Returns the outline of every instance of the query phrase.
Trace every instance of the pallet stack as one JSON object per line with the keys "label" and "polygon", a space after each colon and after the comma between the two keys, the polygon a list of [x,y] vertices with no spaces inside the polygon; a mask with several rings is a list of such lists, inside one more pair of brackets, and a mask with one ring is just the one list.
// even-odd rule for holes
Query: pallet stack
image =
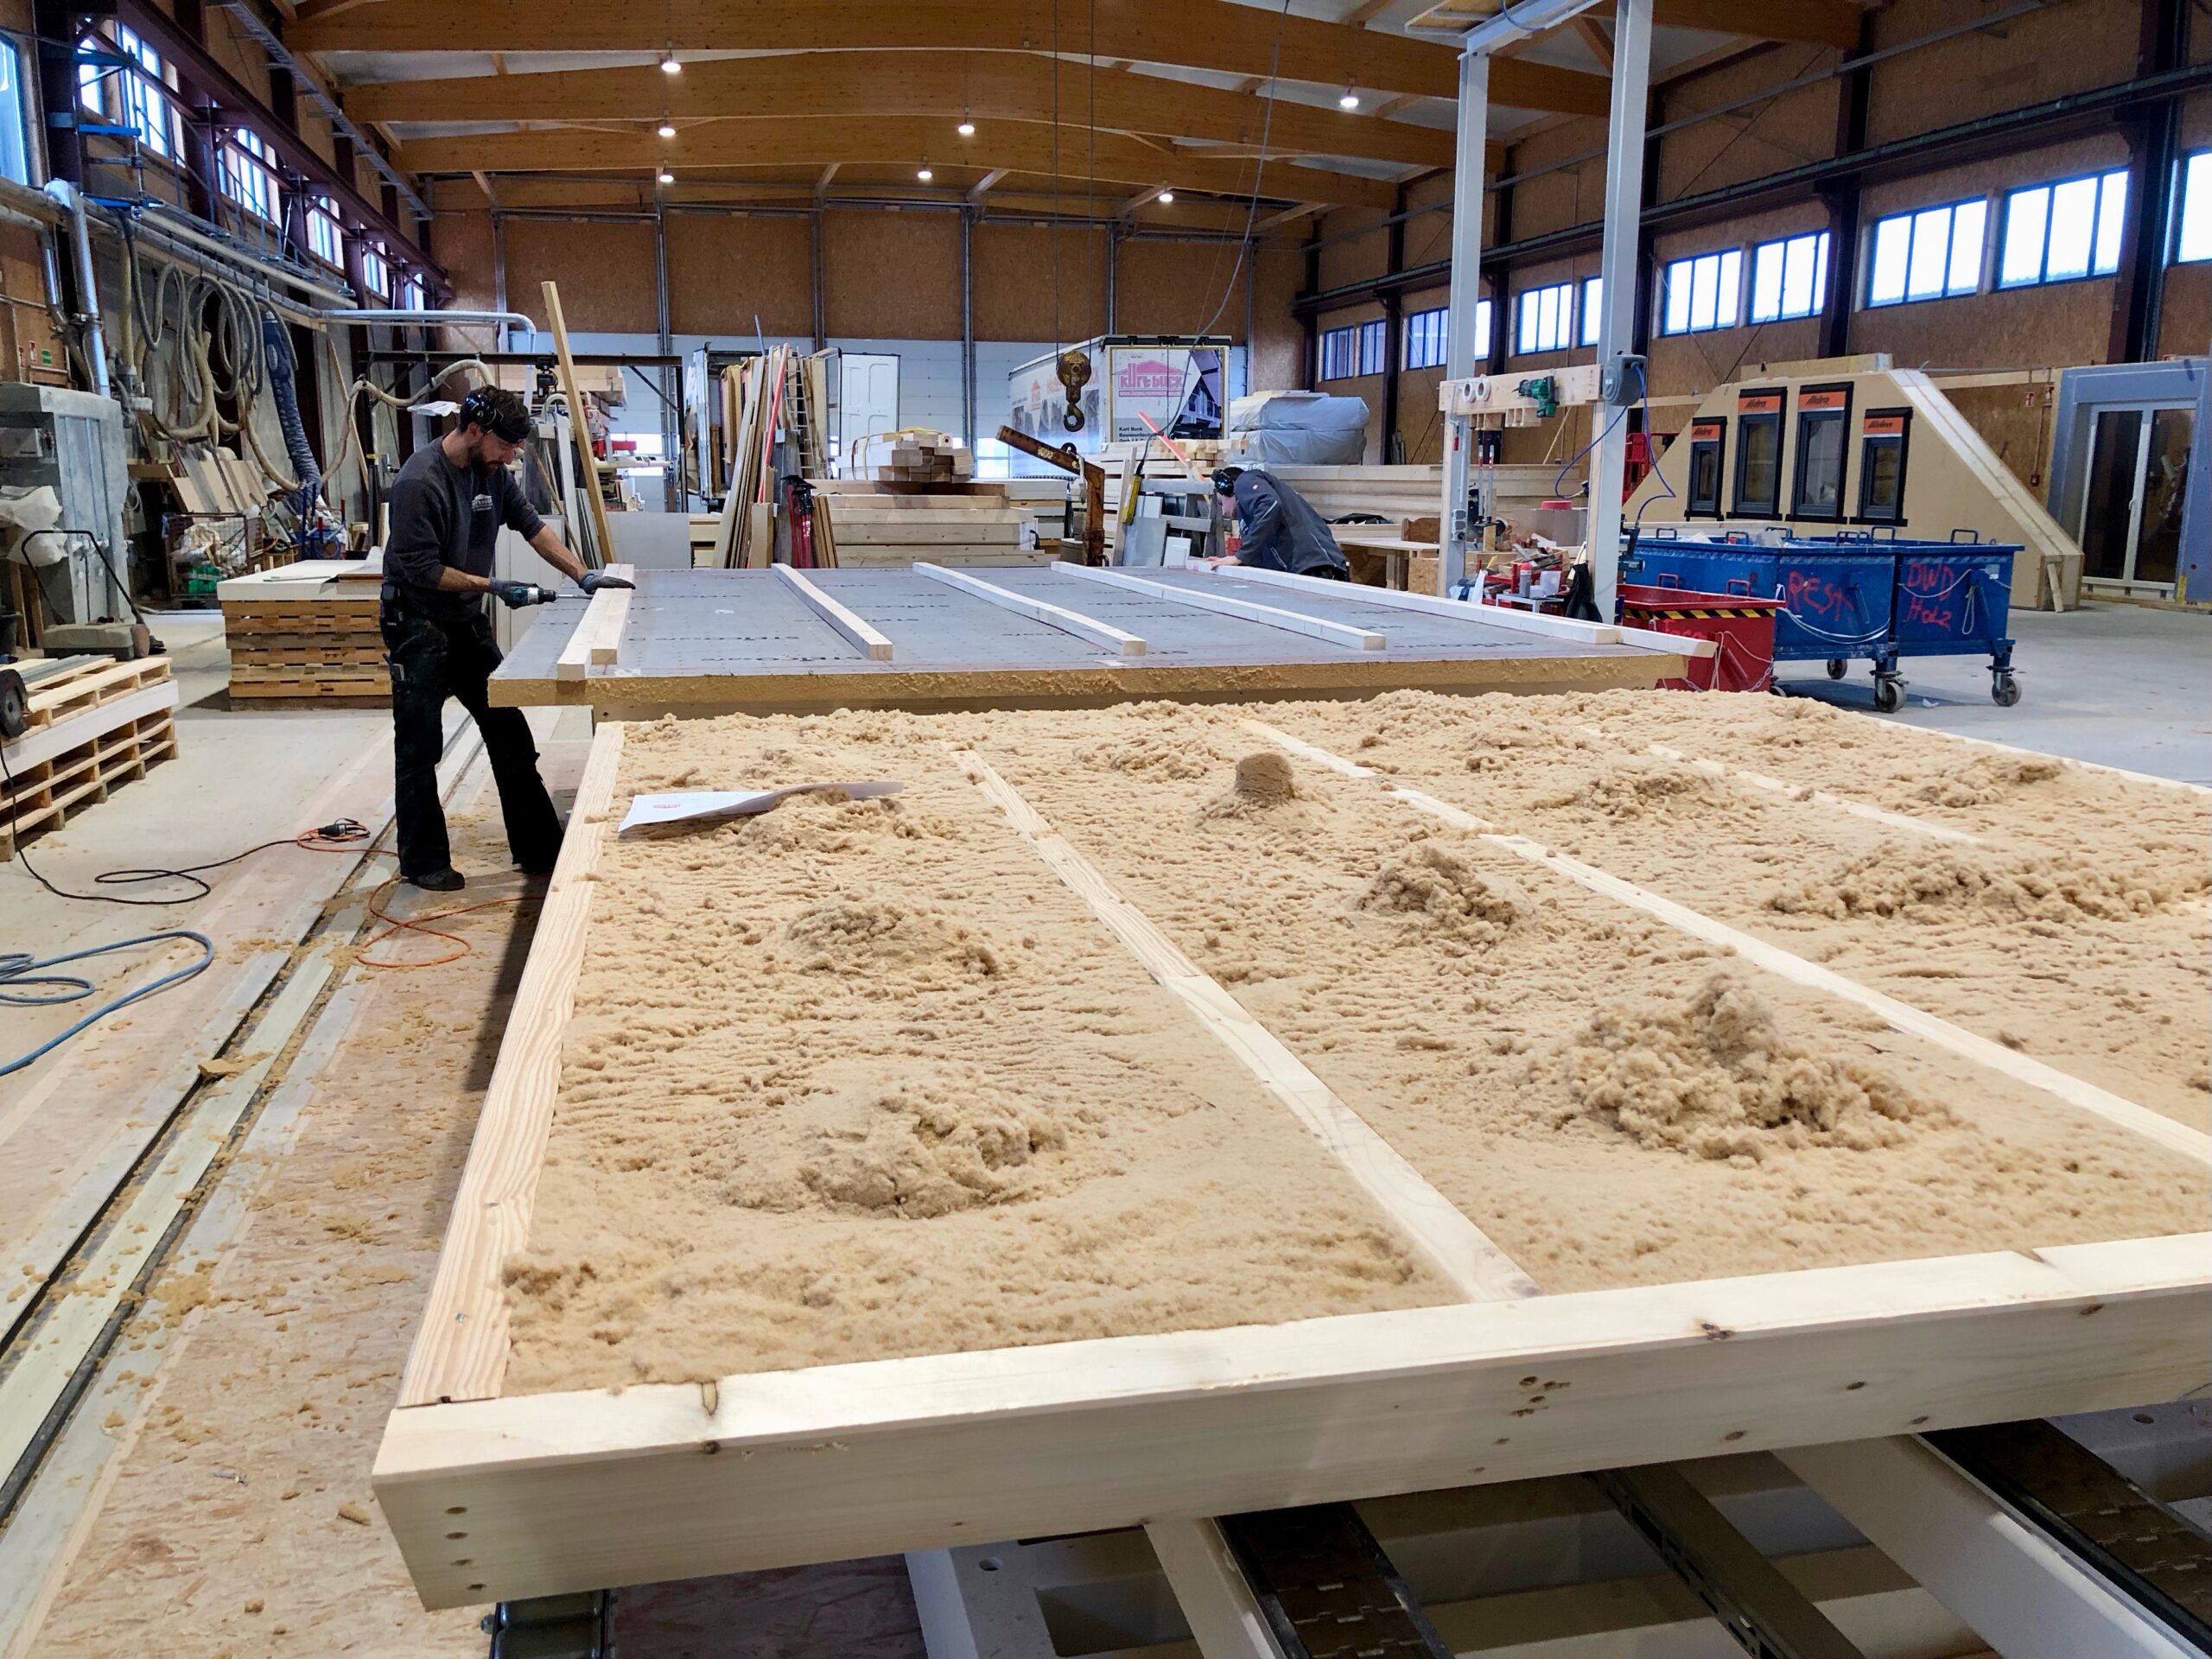
{"label": "pallet stack", "polygon": [[22,735],[0,747],[6,771],[0,777],[0,862],[13,859],[18,840],[57,826],[76,810],[106,799],[111,791],[143,775],[149,767],[175,754],[174,714],[178,692],[166,657],[118,664],[106,658],[79,657],[16,664],[28,689],[29,727]]}
{"label": "pallet stack", "polygon": [[223,582],[218,588],[232,664],[228,692],[232,699],[389,699],[390,683],[378,626],[380,572],[375,563],[359,561],[308,561]]}
{"label": "pallet stack", "polygon": [[1033,512],[1027,505],[1011,502],[1001,486],[969,483],[896,483],[874,490],[868,480],[843,480],[815,483],[817,547],[823,545],[820,527],[825,515],[830,521],[835,565],[846,569],[906,565],[923,562],[948,566],[1007,566],[1050,563],[1056,554],[1033,545]]}
{"label": "pallet stack", "polygon": [[851,477],[861,480],[906,483],[963,480],[973,477],[973,459],[969,448],[951,435],[922,429],[909,429],[863,437],[855,442],[849,471]]}

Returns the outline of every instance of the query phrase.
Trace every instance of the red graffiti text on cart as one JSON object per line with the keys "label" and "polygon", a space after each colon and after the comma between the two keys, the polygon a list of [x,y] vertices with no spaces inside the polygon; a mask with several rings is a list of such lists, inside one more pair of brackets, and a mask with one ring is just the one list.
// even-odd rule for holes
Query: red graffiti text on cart
{"label": "red graffiti text on cart", "polygon": [[1905,621],[1948,630],[1955,622],[1959,613],[1952,601],[1964,583],[1957,572],[1942,565],[1908,560],[1901,569],[1901,583],[1905,594]]}
{"label": "red graffiti text on cart", "polygon": [[1852,620],[1858,609],[1853,590],[1826,577],[1802,570],[1791,570],[1785,578],[1785,595],[1788,609],[1794,613],[1809,613],[1827,619]]}

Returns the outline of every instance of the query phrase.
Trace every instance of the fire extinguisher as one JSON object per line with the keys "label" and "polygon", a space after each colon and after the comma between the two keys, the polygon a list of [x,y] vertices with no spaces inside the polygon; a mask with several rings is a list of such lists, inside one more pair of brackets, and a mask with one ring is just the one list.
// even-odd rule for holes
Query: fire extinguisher
{"label": "fire extinguisher", "polygon": [[791,474],[781,479],[789,531],[790,563],[796,569],[810,569],[814,567],[811,540],[812,487],[802,474]]}

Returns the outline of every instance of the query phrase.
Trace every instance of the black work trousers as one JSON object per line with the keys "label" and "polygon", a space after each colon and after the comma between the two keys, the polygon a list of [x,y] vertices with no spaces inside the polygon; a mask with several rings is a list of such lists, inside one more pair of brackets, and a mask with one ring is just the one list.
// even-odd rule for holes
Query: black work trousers
{"label": "black work trousers", "polygon": [[508,842],[514,861],[531,873],[550,871],[557,855],[563,829],[537,766],[538,756],[525,717],[518,708],[493,708],[487,702],[487,678],[502,660],[488,619],[480,608],[463,620],[444,621],[424,615],[387,587],[379,621],[391,677],[395,753],[395,812],[400,871],[404,879],[430,874],[450,866],[450,850],[435,771],[443,747],[442,712],[447,697],[457,698],[479,727],[499,795]]}

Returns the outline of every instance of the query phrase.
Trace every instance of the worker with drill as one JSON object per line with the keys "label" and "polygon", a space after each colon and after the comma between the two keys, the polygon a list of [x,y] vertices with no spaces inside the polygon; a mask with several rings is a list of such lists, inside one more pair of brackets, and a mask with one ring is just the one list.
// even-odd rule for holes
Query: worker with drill
{"label": "worker with drill", "polygon": [[1317,511],[1291,487],[1262,470],[1230,466],[1219,468],[1211,474],[1224,519],[1233,518],[1239,531],[1239,544],[1235,554],[1211,563],[1349,581],[1349,565],[1327,524]]}
{"label": "worker with drill", "polygon": [[558,853],[562,828],[539,772],[532,736],[520,709],[489,707],[486,681],[501,659],[485,607],[486,595],[514,608],[551,600],[551,588],[493,577],[495,543],[501,524],[514,529],[551,567],[576,580],[585,594],[632,584],[587,568],[526,502],[509,466],[532,429],[527,406],[515,393],[481,386],[463,398],[452,429],[402,465],[391,490],[379,621],[391,681],[395,753],[395,812],[400,877],[417,887],[442,892],[462,888],[466,879],[453,868],[435,772],[442,749],[442,709],[448,696],[458,698],[479,727],[497,785],[511,854],[526,873],[550,873]]}

